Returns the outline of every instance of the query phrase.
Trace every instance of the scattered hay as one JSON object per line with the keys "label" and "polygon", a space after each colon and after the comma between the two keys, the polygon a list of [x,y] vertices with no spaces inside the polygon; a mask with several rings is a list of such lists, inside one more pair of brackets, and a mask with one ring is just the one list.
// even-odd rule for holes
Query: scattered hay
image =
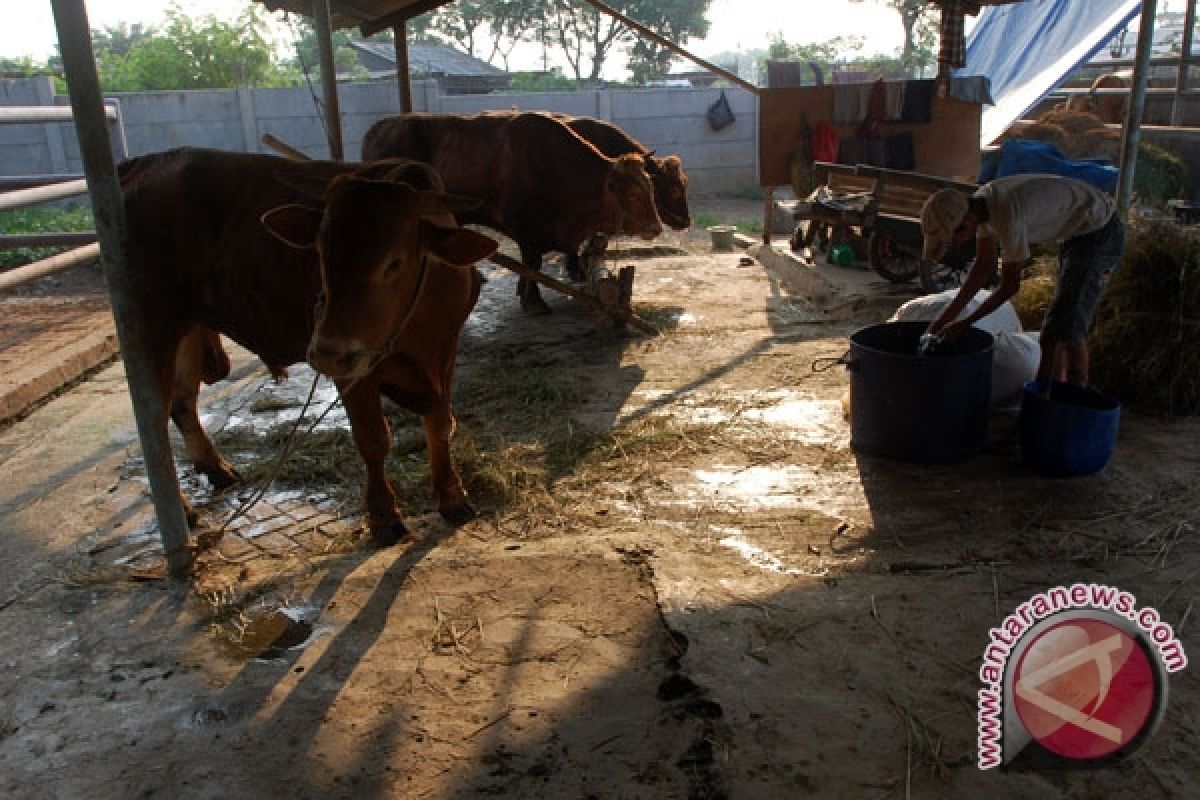
{"label": "scattered hay", "polygon": [[1130,225],[1124,259],[1101,300],[1090,341],[1093,380],[1121,398],[1123,402],[1150,413],[1174,416],[1200,413],[1200,232],[1165,221],[1140,222]]}
{"label": "scattered hay", "polygon": [[1035,120],[1041,124],[1056,126],[1072,135],[1077,135],[1083,132],[1099,129],[1103,130],[1105,124],[1097,115],[1087,112],[1060,110],[1056,109],[1042,114]]}
{"label": "scattered hay", "polygon": [[1143,142],[1140,146],[1134,181],[1134,192],[1140,202],[1159,208],[1164,208],[1170,200],[1190,196],[1189,177],[1188,169],[1184,161],[1178,156],[1158,146]]}
{"label": "scattered hay", "polygon": [[1058,125],[1039,122],[1015,125],[1003,136],[1001,140],[1014,138],[1027,139],[1048,142],[1056,146],[1065,153],[1070,136],[1066,130]]}

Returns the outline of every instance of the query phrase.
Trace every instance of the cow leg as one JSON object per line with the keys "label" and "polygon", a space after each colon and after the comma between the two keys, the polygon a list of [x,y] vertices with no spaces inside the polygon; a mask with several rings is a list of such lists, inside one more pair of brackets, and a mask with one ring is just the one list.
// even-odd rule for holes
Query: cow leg
{"label": "cow leg", "polygon": [[474,518],[477,513],[469,502],[458,471],[452,460],[449,445],[456,423],[448,402],[440,399],[430,412],[421,417],[426,433],[433,488],[439,513],[450,525],[460,525]]}
{"label": "cow leg", "polygon": [[608,237],[602,233],[597,233],[585,241],[582,250],[579,255],[569,254],[567,262],[568,272],[572,280],[583,282],[589,278],[595,262],[603,259],[608,245]]}
{"label": "cow leg", "polygon": [[199,421],[198,412],[198,392],[202,380],[211,383],[228,373],[228,357],[221,346],[218,334],[206,328],[196,328],[182,339],[176,351],[170,409],[170,416],[183,437],[189,457],[197,469],[205,475],[215,490],[220,491],[239,481],[240,477],[231,464],[221,456]]}
{"label": "cow leg", "polygon": [[391,443],[391,429],[383,413],[379,385],[375,380],[363,379],[346,388],[339,384],[339,389],[351,426],[353,439],[366,468],[365,504],[372,538],[380,546],[391,546],[409,533],[397,508],[395,495],[386,476],[384,465]]}
{"label": "cow leg", "polygon": [[[168,335],[164,335],[150,347],[149,357],[152,373],[157,377],[160,403],[165,413],[161,417],[161,428],[159,434],[164,442],[169,440],[169,425],[168,418],[172,416],[173,397],[176,385],[175,366],[177,354],[177,342],[182,340],[174,340]],[[199,516],[180,488],[180,500],[189,527],[195,527],[199,521]]]}
{"label": "cow leg", "polygon": [[[518,281],[517,291],[519,296],[522,308],[525,312],[535,315],[545,315],[550,314],[551,310],[541,296],[538,285],[535,281],[522,277]],[[535,271],[540,271],[542,256],[542,252],[538,250],[531,250],[521,247],[522,264]]]}

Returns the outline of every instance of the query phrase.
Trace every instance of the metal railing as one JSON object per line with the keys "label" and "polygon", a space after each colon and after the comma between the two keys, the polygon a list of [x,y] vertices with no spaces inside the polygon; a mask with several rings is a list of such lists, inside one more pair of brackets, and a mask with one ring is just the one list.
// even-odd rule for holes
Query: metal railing
{"label": "metal railing", "polygon": [[[42,277],[66,270],[98,258],[100,254],[96,231],[35,234],[0,235],[0,250],[29,247],[72,247],[68,251],[0,272],[0,291],[5,291]],[[87,181],[77,174],[0,176],[0,212],[62,200],[88,194]],[[42,124],[74,121],[70,106],[2,106],[0,110],[0,124]],[[126,153],[126,142],[119,107],[111,101],[105,104],[105,115],[109,126],[116,158],[123,158]]]}

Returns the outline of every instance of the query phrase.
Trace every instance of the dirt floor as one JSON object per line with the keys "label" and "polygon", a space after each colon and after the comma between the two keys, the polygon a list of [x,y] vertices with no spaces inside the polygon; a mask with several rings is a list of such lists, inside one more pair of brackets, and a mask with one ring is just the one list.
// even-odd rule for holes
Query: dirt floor
{"label": "dirt floor", "polygon": [[[857,454],[843,410],[847,371],[811,369],[814,359],[843,354],[851,330],[886,319],[916,288],[890,286],[867,271],[820,267],[821,303],[792,290],[796,281],[740,253],[708,253],[703,231],[665,240],[654,257],[630,250],[618,263],[636,263],[635,308],[664,331],[655,337],[610,329],[579,303],[546,293],[552,316],[520,314],[512,274],[484,265],[490,282],[464,333],[457,378],[455,454],[480,517],[454,530],[433,512],[418,422],[397,411],[390,468],[415,538],[391,549],[372,548],[357,513],[362,474],[338,407],[300,433],[290,462],[277,469],[277,455],[309,392],[312,374],[299,366],[279,385],[245,352],[236,352],[234,379],[205,391],[205,422],[248,486],[215,498],[185,464],[180,476],[205,522],[195,576],[185,583],[165,579],[122,371],[117,363],[0,432],[0,734],[0,797],[593,798],[1180,798],[1200,796],[1200,684],[1194,667],[1172,676],[1164,724],[1144,748],[1116,766],[1086,772],[976,769],[978,671],[991,627],[1038,591],[1083,580],[1119,586],[1160,611],[1190,652],[1200,653],[1191,619],[1199,567],[1197,420],[1166,422],[1123,413],[1117,451],[1102,474],[1069,480],[1042,479],[1022,468],[1013,414],[993,414],[987,447],[959,463],[920,466]],[[760,205],[752,201],[715,208],[722,221],[756,218]],[[278,476],[256,505],[230,519],[263,475]],[[326,410],[335,393],[320,382],[308,420]]]}

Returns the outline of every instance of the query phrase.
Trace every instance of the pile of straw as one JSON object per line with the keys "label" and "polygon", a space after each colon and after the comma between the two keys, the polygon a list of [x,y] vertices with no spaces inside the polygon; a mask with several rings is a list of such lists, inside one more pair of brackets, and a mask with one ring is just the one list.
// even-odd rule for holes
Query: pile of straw
{"label": "pile of straw", "polygon": [[1138,221],[1130,225],[1123,260],[1102,297],[1089,338],[1092,382],[1117,396],[1123,403],[1144,412],[1168,416],[1200,414],[1200,229],[1183,227],[1166,220]]}
{"label": "pile of straw", "polygon": [[[1121,130],[1106,127],[1100,118],[1091,113],[1057,110],[1043,113],[1035,122],[1015,124],[1001,139],[1018,138],[1044,141],[1054,145],[1069,159],[1085,159],[1102,158],[1117,166],[1120,159],[1122,136]],[[1134,192],[1140,203],[1163,209],[1170,200],[1187,196],[1189,178],[1186,166],[1182,159],[1158,146],[1143,141],[1139,143],[1138,161],[1135,176]]]}

